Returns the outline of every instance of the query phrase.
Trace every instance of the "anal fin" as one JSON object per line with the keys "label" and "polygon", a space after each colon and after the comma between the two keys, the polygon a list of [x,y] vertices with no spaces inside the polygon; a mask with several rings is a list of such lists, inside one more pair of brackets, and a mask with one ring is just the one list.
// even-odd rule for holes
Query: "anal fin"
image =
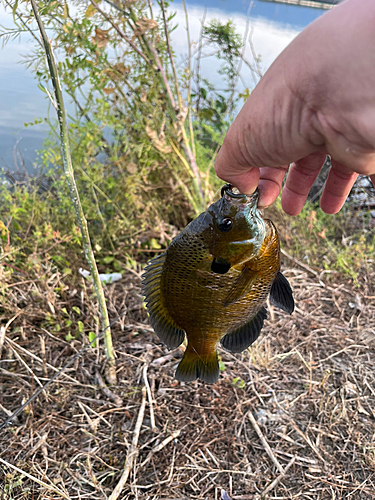
{"label": "anal fin", "polygon": [[294,311],[294,305],[293,292],[291,287],[288,281],[280,271],[279,271],[276,276],[271,288],[270,295],[270,299],[273,304],[281,309],[286,312],[290,314]]}
{"label": "anal fin", "polygon": [[238,353],[243,351],[251,345],[258,337],[260,333],[267,315],[266,308],[262,307],[255,316],[254,316],[245,323],[233,331],[225,335],[220,342],[223,348],[231,352]]}

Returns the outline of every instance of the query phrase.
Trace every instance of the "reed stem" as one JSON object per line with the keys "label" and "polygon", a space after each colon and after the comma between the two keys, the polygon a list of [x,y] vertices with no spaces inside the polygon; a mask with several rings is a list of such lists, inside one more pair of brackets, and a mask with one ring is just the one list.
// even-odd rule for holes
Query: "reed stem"
{"label": "reed stem", "polygon": [[105,350],[109,369],[107,371],[107,379],[112,384],[116,384],[115,358],[108,316],[104,294],[92,248],[86,219],[82,207],[77,187],[75,181],[74,172],[71,159],[66,115],[58,72],[50,42],[48,38],[36,4],[35,0],[31,0],[32,7],[38,26],[43,43],[54,91],[56,102],[56,108],[60,130],[61,150],[64,170],[71,198],[74,208],[81,233],[82,241],[86,259],[87,260],[97,296],[104,334]]}

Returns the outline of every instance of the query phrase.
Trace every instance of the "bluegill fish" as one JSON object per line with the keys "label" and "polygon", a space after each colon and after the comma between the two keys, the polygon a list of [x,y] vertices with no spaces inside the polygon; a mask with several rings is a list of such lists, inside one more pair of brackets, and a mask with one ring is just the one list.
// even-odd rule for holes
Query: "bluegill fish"
{"label": "bluegill fish", "polygon": [[236,193],[229,184],[222,187],[221,200],[214,203],[194,220],[174,238],[166,252],[150,261],[143,276],[142,285],[151,325],[162,342],[170,349],[178,347],[187,336],[187,348],[176,372],[176,379],[182,381],[192,381],[198,378],[208,383],[217,382],[219,375],[217,348],[219,341],[223,348],[231,352],[242,352],[258,338],[266,316],[265,303],[269,294],[274,304],[290,314],[294,311],[294,301],[291,287],[280,271],[280,249],[277,231],[271,220],[263,219],[257,207],[258,191],[250,196]]}

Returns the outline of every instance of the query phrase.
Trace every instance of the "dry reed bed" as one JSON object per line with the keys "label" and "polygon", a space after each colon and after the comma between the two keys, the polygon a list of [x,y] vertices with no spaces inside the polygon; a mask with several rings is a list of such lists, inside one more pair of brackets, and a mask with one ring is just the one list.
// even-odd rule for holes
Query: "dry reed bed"
{"label": "dry reed bed", "polygon": [[[126,309],[127,313],[113,328],[117,359],[118,385],[109,390],[103,386],[103,354],[96,348],[90,348],[42,395],[21,413],[15,421],[0,433],[0,498],[40,499],[59,498],[58,490],[71,499],[113,499],[126,462],[127,474],[118,499],[217,499],[226,493],[232,500],[273,499],[375,499],[375,297],[374,276],[364,275],[358,288],[331,273],[318,275],[296,268],[283,268],[293,286],[297,308],[291,317],[274,308],[257,344],[240,356],[221,352],[225,367],[217,384],[208,387],[202,383],[185,384],[174,381],[173,373],[182,351],[168,352],[155,337],[148,326],[140,295],[139,276],[132,271],[122,281],[106,287],[111,319]],[[67,329],[63,307],[70,314],[73,306],[79,307],[86,332],[95,328],[92,294],[87,285],[74,287],[58,274],[45,271],[49,279],[28,280],[26,276],[5,280],[2,321],[3,327],[9,320],[0,356],[0,416],[4,418],[13,412],[82,347],[81,341],[65,342]],[[62,326],[59,333],[45,327],[46,311]],[[10,466],[15,465],[35,478],[23,477]],[[35,479],[43,481],[49,487],[38,484]],[[141,389],[147,383],[150,391]]]}

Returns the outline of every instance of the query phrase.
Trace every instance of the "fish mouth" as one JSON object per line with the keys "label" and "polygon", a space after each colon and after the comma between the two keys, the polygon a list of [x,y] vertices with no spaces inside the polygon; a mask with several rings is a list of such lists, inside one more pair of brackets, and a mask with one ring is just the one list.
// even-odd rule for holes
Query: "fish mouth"
{"label": "fish mouth", "polygon": [[236,200],[240,201],[246,205],[246,206],[255,207],[256,209],[259,197],[259,192],[258,187],[252,195],[248,195],[238,192],[234,192],[233,189],[239,190],[232,185],[228,183],[223,186],[221,190],[221,194],[222,198],[226,198],[230,201],[236,201]]}

